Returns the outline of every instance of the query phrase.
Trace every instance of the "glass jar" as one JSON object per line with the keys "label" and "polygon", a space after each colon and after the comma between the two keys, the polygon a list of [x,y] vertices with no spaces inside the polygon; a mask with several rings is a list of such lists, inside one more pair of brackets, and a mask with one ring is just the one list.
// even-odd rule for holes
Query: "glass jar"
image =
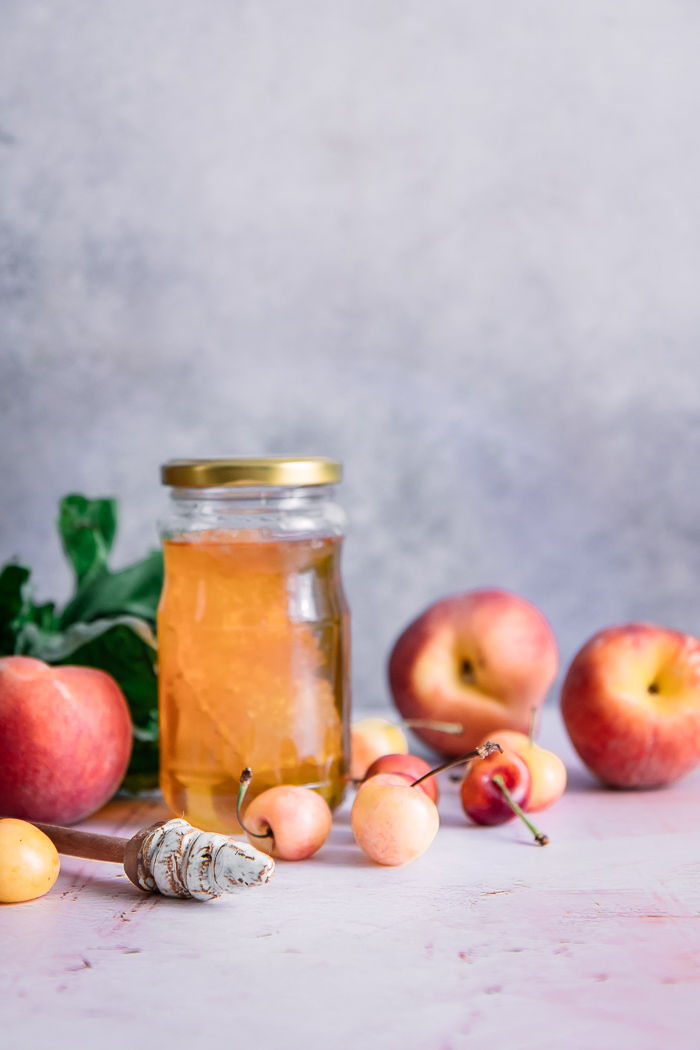
{"label": "glass jar", "polygon": [[248,765],[254,774],[246,801],[275,784],[297,784],[316,789],[333,808],[342,800],[349,766],[349,613],[341,582],[340,561],[345,515],[335,500],[335,486],[341,475],[340,463],[318,457],[171,461],[162,468],[163,483],[172,486],[170,511],[161,524],[166,575],[158,615],[161,787],[169,808],[203,830],[238,832],[236,809],[240,773]]}

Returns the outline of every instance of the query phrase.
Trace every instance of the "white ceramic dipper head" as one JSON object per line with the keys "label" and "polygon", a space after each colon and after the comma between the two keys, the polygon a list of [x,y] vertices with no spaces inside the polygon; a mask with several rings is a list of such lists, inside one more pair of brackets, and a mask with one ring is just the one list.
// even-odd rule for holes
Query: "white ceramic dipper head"
{"label": "white ceramic dipper head", "polygon": [[143,829],[131,840],[126,849],[124,864],[126,873],[133,883],[147,892],[158,892],[166,896],[202,900],[209,900],[245,887],[259,885],[269,881],[274,872],[274,861],[267,855],[247,844],[240,843],[228,836],[196,829],[183,819],[175,819]]}

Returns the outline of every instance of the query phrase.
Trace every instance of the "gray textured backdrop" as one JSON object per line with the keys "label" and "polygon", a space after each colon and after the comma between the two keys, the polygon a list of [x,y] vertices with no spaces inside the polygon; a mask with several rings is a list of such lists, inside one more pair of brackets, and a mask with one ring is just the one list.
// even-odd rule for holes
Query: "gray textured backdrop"
{"label": "gray textured backdrop", "polygon": [[610,622],[642,617],[700,633],[699,343],[700,329],[700,8],[690,0],[599,2],[444,0],[124,0],[105,2],[0,0],[0,558],[17,554],[35,566],[41,595],[65,597],[68,583],[52,528],[56,501],[66,491],[119,495],[123,509],[117,559],[125,563],[153,543],[161,500],[157,465],[169,456],[303,451],[339,456],[347,466],[343,497],[353,522],[344,565],[353,612],[357,701],[363,708],[386,702],[383,663],[394,636],[424,605],[448,592],[490,583],[512,588],[538,603],[552,621],[567,660],[590,632]]}

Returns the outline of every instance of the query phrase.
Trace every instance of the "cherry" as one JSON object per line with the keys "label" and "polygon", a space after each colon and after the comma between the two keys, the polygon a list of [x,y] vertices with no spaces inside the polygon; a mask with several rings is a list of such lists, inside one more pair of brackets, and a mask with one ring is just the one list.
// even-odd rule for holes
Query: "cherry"
{"label": "cherry", "polygon": [[463,726],[457,723],[420,719],[405,719],[400,726],[379,717],[368,717],[351,725],[351,750],[350,779],[357,782],[362,781],[366,776],[369,766],[378,758],[391,754],[407,754],[409,749],[408,741],[402,727],[431,729],[449,734],[458,734],[463,732]]}
{"label": "cherry", "polygon": [[408,741],[401,728],[382,718],[366,718],[353,724],[351,728],[351,752],[350,779],[360,781],[364,778],[369,767],[377,758],[388,754],[408,752]]}
{"label": "cherry", "polygon": [[505,749],[516,752],[528,765],[532,780],[530,796],[526,808],[528,812],[535,812],[548,807],[560,798],[566,789],[567,777],[566,767],[558,755],[539,746],[535,741],[535,733],[538,710],[532,709],[529,735],[513,730],[502,730],[493,732],[490,737]]}
{"label": "cherry", "polygon": [[246,825],[242,820],[240,810],[243,799],[252,778],[252,771],[247,767],[241,775],[237,807],[237,816],[240,824],[252,844],[262,851],[280,859],[293,861],[307,859],[317,852],[326,841],[331,830],[332,816],[329,806],[323,798],[311,789],[296,785],[278,785],[263,792],[250,803],[246,812]]}
{"label": "cherry", "polygon": [[476,823],[484,825],[496,825],[508,822],[517,815],[529,827],[539,845],[547,845],[548,838],[537,830],[525,816],[524,809],[527,805],[531,791],[532,779],[526,762],[514,752],[503,749],[500,754],[491,754],[482,762],[473,764],[462,782],[461,797],[465,813]]}
{"label": "cherry", "polygon": [[[389,754],[376,759],[367,770],[365,780],[380,773],[390,773],[404,776],[411,784],[423,775],[431,772],[431,767],[427,762],[418,756],[409,754]],[[433,776],[420,783],[419,787],[437,804],[439,800],[439,790],[437,781]]]}
{"label": "cherry", "polygon": [[386,865],[401,865],[417,858],[426,850],[433,840],[439,827],[439,817],[436,805],[428,796],[423,786],[438,773],[455,765],[487,756],[499,746],[489,743],[427,772],[411,782],[401,773],[379,773],[364,781],[358,789],[351,815],[352,828],[358,845],[375,862]]}
{"label": "cherry", "polygon": [[527,804],[531,788],[531,777],[527,764],[514,752],[505,749],[502,753],[493,754],[480,763],[476,763],[470,768],[462,782],[461,791],[462,804],[466,813],[474,822],[484,825],[498,825],[512,820],[515,815],[498,785],[494,783],[494,776],[501,776],[512,797],[523,809]]}
{"label": "cherry", "polygon": [[25,821],[13,818],[0,819],[0,903],[15,903],[34,899],[44,894],[54,885],[60,870],[59,856],[55,846],[45,833]]}
{"label": "cherry", "polygon": [[415,859],[425,851],[434,839],[440,824],[437,807],[424,791],[418,790],[401,774],[380,773],[363,782],[358,791],[352,808],[351,821],[356,841],[365,854],[377,863],[392,866],[402,865]]}

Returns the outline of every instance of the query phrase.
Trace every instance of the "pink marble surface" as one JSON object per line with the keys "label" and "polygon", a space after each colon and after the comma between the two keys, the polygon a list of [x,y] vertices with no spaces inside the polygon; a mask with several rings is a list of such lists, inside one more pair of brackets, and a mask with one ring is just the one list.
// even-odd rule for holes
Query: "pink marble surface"
{"label": "pink marble surface", "polygon": [[[456,785],[444,782],[441,831],[427,855],[403,869],[382,869],[366,861],[353,844],[347,808],[339,815],[330,842],[313,861],[281,864],[271,885],[207,905],[141,896],[115,867],[64,859],[57,887],[40,901],[0,908],[0,1046],[12,1050],[57,1047],[115,1049],[130,1045],[175,1048],[223,1043],[250,1048],[400,1050],[457,1050],[490,1044],[515,1050],[645,1050],[697,1048],[700,1043],[700,774],[663,792],[622,794],[597,789],[570,754],[554,711],[544,720],[543,741],[557,743],[571,764],[571,789],[557,806],[540,816],[552,844],[544,850],[531,844],[524,829],[510,825],[492,829],[469,827],[459,810]],[[117,802],[89,823],[126,834],[155,818],[145,807]]]}

